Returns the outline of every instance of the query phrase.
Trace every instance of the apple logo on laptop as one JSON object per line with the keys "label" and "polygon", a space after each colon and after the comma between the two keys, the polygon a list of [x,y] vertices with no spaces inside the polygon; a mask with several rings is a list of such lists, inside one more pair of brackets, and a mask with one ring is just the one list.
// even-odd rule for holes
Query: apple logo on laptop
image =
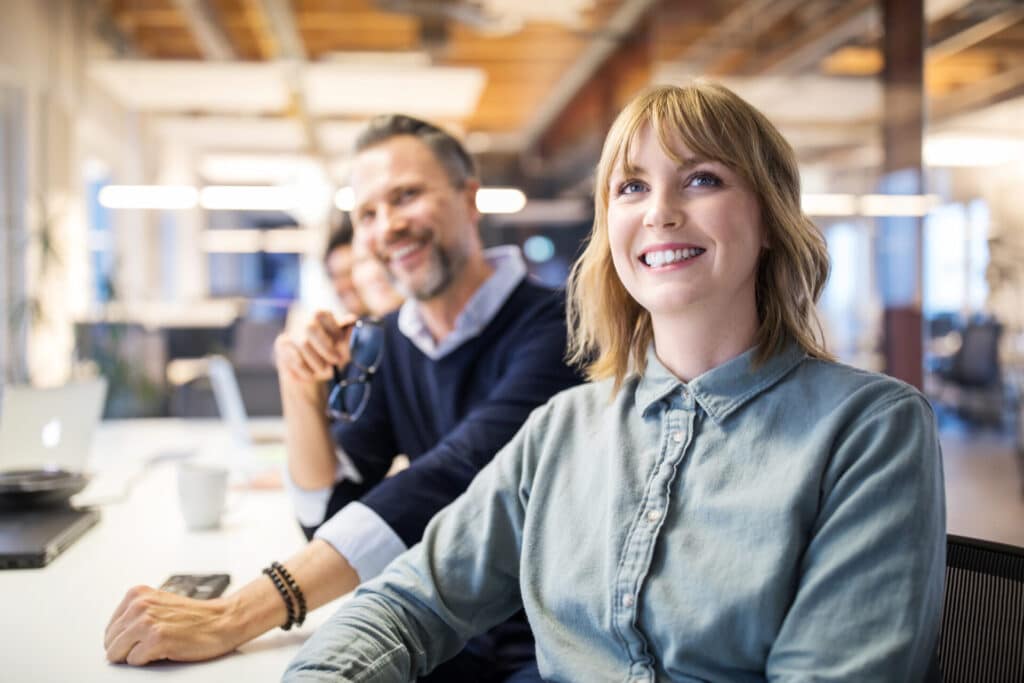
{"label": "apple logo on laptop", "polygon": [[61,421],[55,417],[45,423],[41,432],[41,438],[42,444],[45,448],[50,449],[57,447],[60,443],[62,434],[62,428]]}

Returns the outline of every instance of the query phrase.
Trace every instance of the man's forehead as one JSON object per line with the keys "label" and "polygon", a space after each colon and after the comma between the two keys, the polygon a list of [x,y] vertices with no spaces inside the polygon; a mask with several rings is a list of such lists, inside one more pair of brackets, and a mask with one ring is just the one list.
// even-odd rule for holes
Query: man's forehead
{"label": "man's forehead", "polygon": [[357,195],[401,184],[411,178],[421,177],[430,178],[435,176],[439,170],[443,173],[443,168],[427,145],[413,136],[403,135],[389,139],[359,152],[354,158],[350,178],[350,184]]}

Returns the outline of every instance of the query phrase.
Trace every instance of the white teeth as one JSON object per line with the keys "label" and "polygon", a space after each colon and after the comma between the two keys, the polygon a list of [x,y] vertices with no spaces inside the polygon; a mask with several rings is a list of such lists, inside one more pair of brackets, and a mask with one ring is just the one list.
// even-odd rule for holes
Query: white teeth
{"label": "white teeth", "polygon": [[395,260],[399,260],[419,248],[420,244],[410,244],[405,246],[404,246],[397,249],[391,253],[391,258]]}
{"label": "white teeth", "polygon": [[685,248],[687,249],[664,250],[648,252],[642,256],[643,262],[650,267],[657,267],[688,259],[703,253],[706,250],[699,248]]}

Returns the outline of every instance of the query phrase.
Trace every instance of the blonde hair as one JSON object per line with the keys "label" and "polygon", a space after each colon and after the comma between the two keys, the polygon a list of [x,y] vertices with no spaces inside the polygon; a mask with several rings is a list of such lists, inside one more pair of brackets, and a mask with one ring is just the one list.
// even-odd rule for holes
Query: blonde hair
{"label": "blonde hair", "polygon": [[613,377],[616,392],[631,369],[642,374],[653,333],[650,314],[633,299],[620,282],[613,265],[607,230],[610,175],[630,159],[630,149],[642,127],[649,124],[668,155],[675,158],[670,142],[679,139],[694,155],[720,162],[739,174],[758,196],[767,245],[759,258],[755,289],[759,325],[756,335],[755,364],[763,363],[790,338],[812,357],[830,358],[815,307],[829,273],[829,256],[821,232],[801,210],[799,174],[792,148],[764,115],[727,88],[707,81],[697,81],[684,87],[662,86],[648,90],[630,102],[614,121],[604,144],[595,179],[595,220],[586,249],[574,266],[568,281],[569,361],[584,367],[591,381]]}

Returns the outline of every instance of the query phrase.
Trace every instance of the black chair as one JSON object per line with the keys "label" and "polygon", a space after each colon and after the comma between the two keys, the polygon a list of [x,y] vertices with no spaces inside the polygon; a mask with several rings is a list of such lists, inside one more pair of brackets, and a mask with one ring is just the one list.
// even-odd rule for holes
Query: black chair
{"label": "black chair", "polygon": [[938,402],[953,406],[962,417],[996,425],[1002,424],[1005,405],[1003,384],[999,358],[999,342],[1003,328],[999,322],[991,319],[980,319],[968,323],[962,331],[962,343],[957,352],[950,357],[934,364],[933,370],[939,383]]}
{"label": "black chair", "polygon": [[1021,683],[1024,679],[1024,548],[948,534],[945,598],[938,647],[938,663],[942,673],[933,672],[929,680],[942,680],[948,683]]}

